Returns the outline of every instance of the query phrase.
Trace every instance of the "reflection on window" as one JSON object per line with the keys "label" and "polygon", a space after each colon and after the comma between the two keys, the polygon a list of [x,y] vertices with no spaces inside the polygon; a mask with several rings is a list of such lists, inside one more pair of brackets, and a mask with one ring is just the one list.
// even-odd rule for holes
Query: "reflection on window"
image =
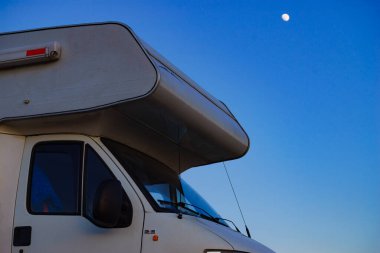
{"label": "reflection on window", "polygon": [[[84,216],[90,220],[94,219],[93,213],[93,209],[94,201],[97,191],[101,185],[105,182],[109,181],[116,180],[116,178],[109,169],[108,167],[93,149],[88,145],[86,145],[85,166],[85,172],[84,177],[85,181],[84,198]],[[125,212],[125,210],[131,210],[132,208],[131,202],[125,192],[123,191],[122,215],[116,227],[122,227],[129,226],[132,218],[132,212]]]}
{"label": "reflection on window", "polygon": [[[212,207],[197,193],[187,184],[181,180],[177,172],[161,163],[145,155],[122,144],[106,139],[101,140],[115,156],[134,180],[141,190],[156,209],[160,211],[176,212],[180,209],[183,214],[196,215],[208,219],[214,219],[209,216],[220,217]],[[179,203],[187,203],[190,205],[182,205]]]}
{"label": "reflection on window", "polygon": [[29,196],[30,200],[28,206],[29,211],[34,214],[79,214],[79,199],[80,189],[81,167],[82,159],[81,161],[82,142],[48,142],[38,144],[33,149],[31,169],[31,181],[29,187]]}

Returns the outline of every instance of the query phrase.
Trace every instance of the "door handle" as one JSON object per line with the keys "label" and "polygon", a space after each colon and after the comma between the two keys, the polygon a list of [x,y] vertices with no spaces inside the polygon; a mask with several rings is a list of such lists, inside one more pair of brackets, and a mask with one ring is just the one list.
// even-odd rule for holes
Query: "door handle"
{"label": "door handle", "polygon": [[30,226],[20,226],[14,228],[13,242],[13,246],[29,246],[31,243],[31,237],[32,227]]}

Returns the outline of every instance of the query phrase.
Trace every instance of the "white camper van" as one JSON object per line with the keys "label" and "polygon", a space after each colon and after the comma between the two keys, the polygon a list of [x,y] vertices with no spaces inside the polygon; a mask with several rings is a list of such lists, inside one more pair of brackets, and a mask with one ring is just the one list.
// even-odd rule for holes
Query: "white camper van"
{"label": "white camper van", "polygon": [[123,23],[99,23],[42,29],[0,34],[0,253],[61,253],[65,252],[118,253],[159,252],[203,253],[232,252],[273,253],[270,249],[231,228],[190,186],[181,180],[179,174],[192,167],[238,158],[244,155],[250,146],[248,137],[234,116],[223,103],[213,97],[144,43]]}

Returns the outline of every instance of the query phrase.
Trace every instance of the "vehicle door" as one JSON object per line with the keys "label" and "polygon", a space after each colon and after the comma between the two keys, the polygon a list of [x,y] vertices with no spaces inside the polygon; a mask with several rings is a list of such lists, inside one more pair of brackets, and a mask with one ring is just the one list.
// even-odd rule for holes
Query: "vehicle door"
{"label": "vehicle door", "polygon": [[[140,252],[144,215],[143,207],[139,198],[123,173],[100,147],[90,137],[70,135],[52,136],[36,136],[27,138],[23,156],[17,194],[14,224],[12,253],[75,253],[92,252],[135,253]],[[109,185],[117,186],[120,194],[122,201],[120,206],[122,210],[119,217],[110,223],[106,220],[102,223],[103,208],[107,209],[107,205],[114,200],[108,197],[103,198],[108,190],[114,191]]]}

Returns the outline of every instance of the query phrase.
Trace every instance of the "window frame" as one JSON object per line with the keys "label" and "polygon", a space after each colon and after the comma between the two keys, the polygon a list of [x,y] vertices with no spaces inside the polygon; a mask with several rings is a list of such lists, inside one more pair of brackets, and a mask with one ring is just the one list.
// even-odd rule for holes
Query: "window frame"
{"label": "window frame", "polygon": [[[82,216],[82,212],[83,182],[83,177],[84,155],[84,148],[85,142],[78,140],[52,140],[50,141],[41,141],[34,144],[31,151],[31,155],[29,164],[27,192],[26,199],[26,208],[28,213],[32,215],[55,216]],[[79,183],[77,199],[77,212],[36,212],[32,210],[31,206],[31,199],[32,179],[34,171],[35,151],[38,146],[45,144],[80,144],[80,161],[79,176],[78,183]]]}
{"label": "window frame", "polygon": [[88,216],[86,211],[87,205],[87,185],[88,181],[87,172],[87,161],[88,151],[92,151],[99,160],[104,166],[105,169],[109,172],[113,179],[119,181],[121,184],[123,193],[125,198],[123,204],[128,204],[131,208],[131,216],[127,223],[128,224],[123,224],[121,219],[118,223],[114,228],[123,228],[130,227],[132,223],[133,219],[133,212],[134,208],[130,196],[122,185],[119,179],[112,170],[111,168],[98,152],[96,150],[94,146],[90,145],[90,143],[85,142],[83,150],[83,157],[82,180],[82,204],[81,202],[82,210],[82,215],[80,215],[90,221],[94,225],[99,227],[94,221],[93,217]]}
{"label": "window frame", "polygon": [[[83,158],[82,179],[82,200],[81,204],[82,212],[82,216],[87,219],[93,223],[93,218],[88,216],[86,211],[87,205],[87,198],[86,200],[87,194],[87,185],[88,181],[87,172],[87,159],[88,153],[89,148],[94,152],[97,157],[102,163],[110,173],[114,179],[118,180],[117,179],[113,172],[111,171],[109,167],[93,147],[87,143],[85,143],[83,151]],[[125,192],[124,188],[123,191]]]}

